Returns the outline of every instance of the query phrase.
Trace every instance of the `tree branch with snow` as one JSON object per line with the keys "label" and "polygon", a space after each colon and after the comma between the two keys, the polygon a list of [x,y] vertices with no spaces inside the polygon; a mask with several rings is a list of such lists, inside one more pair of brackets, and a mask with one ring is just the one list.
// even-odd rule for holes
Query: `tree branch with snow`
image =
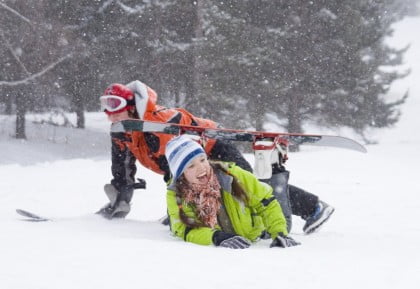
{"label": "tree branch with snow", "polygon": [[59,64],[68,58],[71,57],[71,54],[68,54],[47,66],[42,70],[27,77],[19,80],[9,81],[0,81],[0,87],[1,85],[8,86],[15,86],[23,84],[27,84],[31,81],[42,76],[54,68]]}
{"label": "tree branch with snow", "polygon": [[32,26],[32,24],[31,20],[30,20],[24,16],[22,15],[18,12],[7,5],[1,2],[0,3],[0,7],[2,7],[7,10],[11,12],[22,20],[26,22],[30,25]]}

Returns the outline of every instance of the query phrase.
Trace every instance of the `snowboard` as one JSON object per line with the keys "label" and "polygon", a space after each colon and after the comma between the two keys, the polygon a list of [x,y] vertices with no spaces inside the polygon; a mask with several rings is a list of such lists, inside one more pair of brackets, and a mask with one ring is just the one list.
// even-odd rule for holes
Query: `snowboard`
{"label": "snowboard", "polygon": [[347,149],[364,153],[368,152],[363,145],[352,139],[335,135],[308,134],[256,131],[218,128],[211,128],[196,126],[185,125],[139,120],[124,120],[111,124],[111,134],[130,132],[136,131],[154,133],[161,133],[175,135],[187,134],[197,136],[201,138],[216,139],[230,141],[250,142],[254,143],[260,140],[271,140],[275,141],[281,139],[283,144],[285,140],[288,145],[307,145],[331,147]]}

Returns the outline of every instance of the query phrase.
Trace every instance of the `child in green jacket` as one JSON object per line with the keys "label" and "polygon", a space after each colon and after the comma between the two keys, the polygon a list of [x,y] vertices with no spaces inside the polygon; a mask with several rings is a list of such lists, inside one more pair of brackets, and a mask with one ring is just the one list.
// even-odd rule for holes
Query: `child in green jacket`
{"label": "child in green jacket", "polygon": [[259,181],[253,174],[231,163],[221,162],[209,162],[206,153],[200,145],[186,136],[182,135],[173,139],[167,144],[165,154],[173,177],[167,192],[167,202],[171,231],[177,236],[189,242],[204,245],[214,245],[228,248],[239,249],[247,248],[263,234],[268,233],[272,239],[271,247],[289,247],[301,244],[288,236],[286,221],[280,205],[272,193],[272,188],[268,185]]}

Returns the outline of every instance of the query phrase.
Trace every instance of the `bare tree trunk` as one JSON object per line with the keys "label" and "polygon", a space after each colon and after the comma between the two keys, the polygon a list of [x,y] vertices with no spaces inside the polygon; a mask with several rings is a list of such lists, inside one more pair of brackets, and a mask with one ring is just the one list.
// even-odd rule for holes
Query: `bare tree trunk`
{"label": "bare tree trunk", "polygon": [[[302,123],[300,114],[299,110],[300,106],[300,95],[292,93],[290,93],[286,99],[288,99],[287,120],[288,121],[287,126],[287,131],[291,133],[299,133],[303,132],[302,129]],[[299,146],[291,146],[289,147],[290,151],[299,151]]]}
{"label": "bare tree trunk", "polygon": [[[26,106],[24,96],[21,92],[18,91],[16,99],[16,126],[15,137],[19,139],[26,139],[25,128],[25,120]],[[10,52],[10,54],[22,71],[21,74],[25,76],[30,76],[31,74],[27,69],[22,61],[20,60],[19,55],[16,54],[12,46],[6,38],[2,31],[0,31],[0,37],[2,41]]]}
{"label": "bare tree trunk", "polygon": [[11,115],[12,113],[12,109],[13,105],[12,98],[10,94],[8,94],[6,102],[5,114],[7,115]]}
{"label": "bare tree trunk", "polygon": [[4,88],[3,92],[4,92],[3,96],[4,95],[5,113],[7,115],[11,115],[13,112],[13,100],[12,93],[14,93],[12,89]]}
{"label": "bare tree trunk", "polygon": [[255,127],[257,131],[261,131],[263,130],[264,120],[265,111],[260,111],[260,113],[256,113],[254,116],[255,122]]}
{"label": "bare tree trunk", "polygon": [[289,106],[289,110],[287,114],[288,121],[287,126],[288,133],[289,132],[294,133],[298,133],[302,132],[302,126],[299,114],[294,108],[294,106]]}
{"label": "bare tree trunk", "polygon": [[181,107],[180,90],[179,86],[176,84],[175,83],[173,90],[174,88],[173,94],[174,92],[175,103],[175,107]]}
{"label": "bare tree trunk", "polygon": [[81,129],[85,128],[84,104],[82,98],[80,97],[81,93],[79,89],[76,88],[77,85],[75,85],[73,92],[73,104],[74,110],[76,114],[77,119],[76,120],[76,127]]}
{"label": "bare tree trunk", "polygon": [[77,109],[76,112],[77,120],[76,124],[77,128],[81,128],[81,129],[85,128],[85,117],[83,107],[80,108],[82,109]]}
{"label": "bare tree trunk", "polygon": [[18,92],[16,99],[16,126],[15,137],[18,139],[26,139],[25,122],[26,107],[24,95],[21,94],[23,93]]}
{"label": "bare tree trunk", "polygon": [[186,82],[186,92],[189,105],[194,113],[199,113],[201,106],[198,92],[200,87],[201,79],[201,62],[199,58],[200,48],[200,42],[204,34],[203,29],[203,17],[202,13],[203,5],[203,0],[196,0],[194,5],[195,9],[194,30],[193,32],[191,54],[190,73],[189,78]]}

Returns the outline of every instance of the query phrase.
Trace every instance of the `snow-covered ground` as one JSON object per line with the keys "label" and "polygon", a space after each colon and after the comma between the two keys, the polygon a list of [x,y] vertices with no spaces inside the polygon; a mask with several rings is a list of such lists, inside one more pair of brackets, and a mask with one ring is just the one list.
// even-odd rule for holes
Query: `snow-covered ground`
{"label": "snow-covered ground", "polygon": [[[400,47],[410,41],[412,45],[406,56],[406,64],[412,68],[412,75],[395,84],[391,93],[399,96],[409,88],[411,95],[402,109],[402,118],[395,128],[377,132],[375,137],[380,144],[368,146],[368,154],[338,149],[306,147],[301,152],[291,154],[287,167],[292,171],[291,183],[306,188],[334,206],[336,211],[329,222],[318,233],[308,236],[301,234],[302,221],[295,217],[292,235],[303,245],[287,249],[269,249],[269,241],[262,241],[247,250],[233,250],[195,245],[173,238],[166,228],[156,221],[165,213],[165,187],[161,177],[139,167],[139,175],[147,180],[148,188],[135,192],[132,211],[127,219],[108,221],[92,214],[107,201],[101,186],[110,179],[109,141],[107,133],[109,125],[102,113],[87,114],[87,131],[44,126],[27,121],[28,141],[19,141],[9,137],[13,132],[13,120],[0,115],[0,288],[14,289],[135,288],[316,288],[418,288],[420,281],[420,184],[418,179],[420,159],[420,116],[420,39],[416,36],[420,27],[420,18],[409,18],[398,24],[395,36],[391,41]],[[52,222],[35,223],[22,221],[15,212],[15,208],[22,208],[53,218]],[[29,116],[28,120],[36,120],[37,116]]]}

